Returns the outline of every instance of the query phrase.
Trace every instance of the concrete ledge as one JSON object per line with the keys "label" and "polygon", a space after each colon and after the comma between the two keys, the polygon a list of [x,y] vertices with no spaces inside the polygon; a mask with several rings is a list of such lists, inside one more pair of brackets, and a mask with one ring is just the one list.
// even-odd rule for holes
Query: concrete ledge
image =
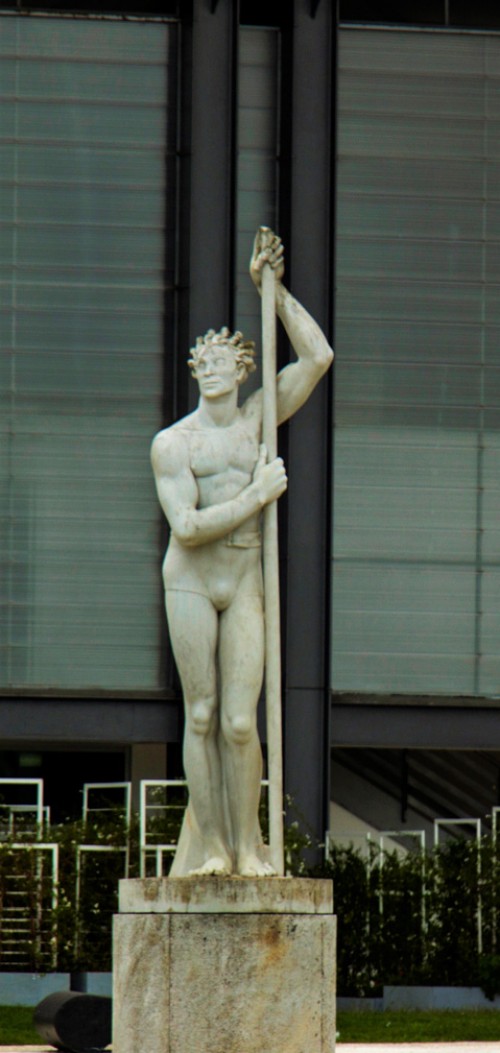
{"label": "concrete ledge", "polygon": [[500,997],[496,997],[493,1001],[488,1000],[480,988],[472,987],[438,986],[392,986],[388,985],[383,987],[383,1010],[413,1009],[485,1009],[500,1010]]}
{"label": "concrete ledge", "polygon": [[384,1008],[383,997],[376,998],[348,996],[338,996],[336,1002],[337,1011],[362,1012],[382,1012]]}
{"label": "concrete ledge", "polygon": [[[36,974],[17,972],[0,972],[0,1005],[16,1006],[14,1005],[35,1006],[49,995],[57,992],[70,990],[70,973],[58,973]],[[107,996],[112,996],[112,980],[111,973],[94,973],[88,972],[86,976],[88,993]]]}
{"label": "concrete ledge", "polygon": [[277,877],[253,879],[237,877],[184,877],[172,878],[122,879],[119,884],[119,913],[208,913],[264,914],[268,913],[307,914],[333,914],[333,883],[326,879],[284,878]]}
{"label": "concrete ledge", "polygon": [[378,998],[343,996],[337,997],[337,1010],[358,1012],[385,1011],[406,1009],[425,1010],[453,1010],[474,1009],[500,1010],[500,995],[492,1001],[488,1000],[480,988],[445,986],[424,986],[386,985],[383,989],[383,997]]}

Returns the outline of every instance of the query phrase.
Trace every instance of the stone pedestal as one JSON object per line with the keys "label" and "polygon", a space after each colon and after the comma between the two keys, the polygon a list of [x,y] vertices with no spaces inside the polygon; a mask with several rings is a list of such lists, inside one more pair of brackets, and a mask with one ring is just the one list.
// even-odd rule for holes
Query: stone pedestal
{"label": "stone pedestal", "polygon": [[155,878],[120,881],[120,913],[114,919],[113,1053],[332,1053],[335,1047],[335,925],[331,881],[293,878],[174,878]]}

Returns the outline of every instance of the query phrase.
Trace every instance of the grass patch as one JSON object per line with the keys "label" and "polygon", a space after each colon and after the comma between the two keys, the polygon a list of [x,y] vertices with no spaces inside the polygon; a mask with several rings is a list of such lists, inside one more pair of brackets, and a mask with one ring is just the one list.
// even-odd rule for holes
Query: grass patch
{"label": "grass patch", "polygon": [[337,1027],[340,1042],[369,1042],[470,1041],[500,1041],[500,1012],[493,1010],[406,1010],[385,1012],[362,1010],[360,1011],[339,1011],[337,1018]]}
{"label": "grass patch", "polygon": [[0,1006],[0,1045],[43,1045],[43,1041],[33,1025],[33,1007],[17,1006]]}
{"label": "grass patch", "polygon": [[[445,1010],[423,1011],[409,1010],[380,1012],[379,1011],[339,1011],[337,1019],[337,1029],[340,1034],[339,1041],[371,1043],[382,1042],[457,1041],[500,1041],[500,1011],[490,1010]],[[0,1006],[0,1045],[44,1045],[43,1041],[32,1024],[33,1007],[15,1006]]]}

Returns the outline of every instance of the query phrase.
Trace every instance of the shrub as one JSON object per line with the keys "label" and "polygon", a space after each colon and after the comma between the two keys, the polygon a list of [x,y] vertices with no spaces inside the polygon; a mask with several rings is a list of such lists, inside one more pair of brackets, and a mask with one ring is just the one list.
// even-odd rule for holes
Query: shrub
{"label": "shrub", "polygon": [[[368,857],[351,848],[334,846],[327,862],[311,870],[306,861],[312,843],[288,801],[289,823],[285,834],[286,872],[303,876],[333,878],[338,930],[338,994],[365,996],[378,994],[384,984],[480,984],[491,999],[500,991],[500,956],[497,952],[497,929],[500,923],[500,868],[498,847],[487,838],[478,846],[475,841],[460,839],[428,852],[419,850],[403,855],[380,851],[373,843]],[[139,829],[136,815],[127,829],[119,812],[98,823],[67,822],[44,831],[44,841],[59,845],[59,872],[55,900],[49,859],[30,849],[34,835],[26,832],[21,850],[6,833],[0,843],[0,969],[87,971],[111,969],[111,918],[117,910],[118,883],[128,857],[130,877],[139,874]],[[182,811],[180,800],[170,814],[157,815],[150,833],[153,842],[175,843]],[[12,940],[13,918],[21,903],[24,928]],[[17,959],[12,959],[12,944],[17,946]],[[88,853],[84,846],[98,846]]]}

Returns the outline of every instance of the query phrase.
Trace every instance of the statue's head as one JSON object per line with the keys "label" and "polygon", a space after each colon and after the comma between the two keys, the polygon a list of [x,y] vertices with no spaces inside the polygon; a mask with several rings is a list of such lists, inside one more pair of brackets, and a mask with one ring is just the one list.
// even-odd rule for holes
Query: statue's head
{"label": "statue's head", "polygon": [[239,373],[239,384],[243,383],[251,372],[255,371],[256,367],[254,359],[255,353],[255,341],[246,340],[240,331],[235,331],[232,335],[228,327],[224,327],[218,332],[212,329],[208,330],[204,336],[197,337],[196,344],[190,351],[190,356],[187,362],[193,375],[196,376],[198,364],[208,355],[212,357],[218,348],[223,348],[232,353]]}

